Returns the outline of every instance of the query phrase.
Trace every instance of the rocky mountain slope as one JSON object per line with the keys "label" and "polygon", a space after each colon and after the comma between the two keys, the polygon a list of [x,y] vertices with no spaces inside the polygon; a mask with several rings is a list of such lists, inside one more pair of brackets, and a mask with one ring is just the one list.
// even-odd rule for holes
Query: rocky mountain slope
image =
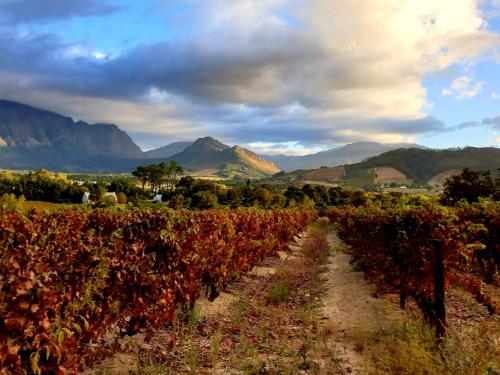
{"label": "rocky mountain slope", "polygon": [[211,137],[198,138],[191,146],[181,152],[171,156],[168,160],[175,160],[184,168],[188,170],[195,171],[206,169],[216,169],[218,175],[226,177],[243,177],[248,176],[257,177],[261,177],[279,172],[279,169],[271,162],[262,159],[256,154],[239,146],[230,147]]}

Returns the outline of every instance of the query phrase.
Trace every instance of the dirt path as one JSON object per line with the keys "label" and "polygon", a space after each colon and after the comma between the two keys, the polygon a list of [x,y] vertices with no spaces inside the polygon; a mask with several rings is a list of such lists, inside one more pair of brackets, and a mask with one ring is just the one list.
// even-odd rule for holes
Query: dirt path
{"label": "dirt path", "polygon": [[336,355],[342,359],[342,366],[347,373],[363,374],[367,373],[366,364],[362,353],[364,344],[374,332],[390,325],[403,321],[403,313],[399,308],[398,304],[390,300],[390,296],[374,298],[374,286],[365,281],[362,272],[355,272],[350,262],[350,256],[338,250],[344,245],[334,232],[328,235],[328,240],[333,250],[325,274],[326,282],[324,286],[327,292],[324,297],[321,319],[332,333],[329,339],[329,345],[335,348]]}

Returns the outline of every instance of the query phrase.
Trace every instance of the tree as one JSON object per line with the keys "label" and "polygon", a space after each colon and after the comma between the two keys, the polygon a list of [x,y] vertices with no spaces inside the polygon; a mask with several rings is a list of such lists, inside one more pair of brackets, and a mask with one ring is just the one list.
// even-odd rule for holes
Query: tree
{"label": "tree", "polygon": [[209,209],[214,208],[216,207],[218,203],[217,196],[213,193],[209,191],[200,191],[193,195],[192,204],[193,208],[204,209]]}
{"label": "tree", "polygon": [[263,187],[259,187],[261,188],[257,188],[254,192],[254,198],[258,203],[261,207],[268,208],[269,208],[272,202],[273,198],[271,192],[267,189]]}
{"label": "tree", "polygon": [[163,162],[158,164],[152,164],[145,166],[139,166],[132,174],[140,180],[142,184],[142,189],[144,194],[146,183],[149,183],[152,192],[157,193],[161,191],[164,185],[169,193],[174,189],[178,176],[183,173],[182,167],[178,165],[176,161],[172,161],[168,163]]}
{"label": "tree", "polygon": [[128,200],[126,194],[122,191],[120,191],[117,195],[117,203],[122,204],[126,204]]}
{"label": "tree", "polygon": [[452,205],[463,199],[469,202],[477,202],[479,197],[487,197],[492,196],[495,192],[495,186],[489,171],[481,170],[473,170],[466,167],[461,174],[453,176],[447,179],[444,185],[444,190],[441,196],[441,201],[443,204]]}
{"label": "tree", "polygon": [[306,195],[302,190],[294,186],[289,186],[285,192],[284,194],[288,200],[289,201],[293,200],[296,204],[299,204],[305,199]]}
{"label": "tree", "polygon": [[236,208],[241,206],[242,202],[242,198],[240,189],[238,187],[234,187],[228,191],[227,194],[227,202],[231,208]]}
{"label": "tree", "polygon": [[138,166],[136,170],[132,172],[132,175],[139,179],[142,185],[142,189],[143,195],[145,192],[145,186],[148,181],[149,176],[147,167],[143,166]]}
{"label": "tree", "polygon": [[169,207],[173,208],[174,209],[180,209],[185,207],[187,203],[187,201],[185,197],[181,194],[176,194],[172,196],[172,197],[169,201]]}
{"label": "tree", "polygon": [[178,162],[174,161],[172,161],[167,165],[166,172],[166,183],[167,191],[171,192],[174,188],[176,183],[177,183],[177,179],[179,175],[183,174],[183,170],[181,166],[176,163]]}

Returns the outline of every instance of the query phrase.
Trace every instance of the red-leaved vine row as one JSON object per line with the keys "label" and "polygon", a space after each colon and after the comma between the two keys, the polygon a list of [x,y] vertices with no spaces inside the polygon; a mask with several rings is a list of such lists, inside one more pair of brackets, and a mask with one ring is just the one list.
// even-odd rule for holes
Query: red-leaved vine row
{"label": "red-leaved vine row", "polygon": [[378,207],[372,206],[355,208],[351,207],[330,210],[328,215],[331,221],[336,223],[338,234],[349,246],[354,261],[377,286],[381,292],[399,291],[403,307],[407,296],[413,297],[423,311],[431,315],[434,305],[433,293],[434,289],[435,240],[441,243],[445,275],[445,287],[449,288],[453,283],[462,285],[493,313],[499,309],[493,300],[483,293],[481,278],[490,279],[499,272],[500,258],[500,203],[484,203],[450,208],[435,205]]}
{"label": "red-leaved vine row", "polygon": [[216,298],[218,287],[237,277],[265,257],[285,248],[287,243],[309,223],[317,217],[315,211],[261,211],[244,209],[231,211],[218,210],[201,212],[132,211],[121,213],[99,210],[90,213],[70,211],[52,213],[32,212],[24,214],[0,210],[0,374],[45,373],[53,374],[76,373],[83,358],[92,359],[91,349],[99,343],[112,327],[120,327],[121,331],[132,334],[141,329],[152,330],[174,321],[177,308],[192,304],[199,296],[204,284],[212,287],[211,297]]}

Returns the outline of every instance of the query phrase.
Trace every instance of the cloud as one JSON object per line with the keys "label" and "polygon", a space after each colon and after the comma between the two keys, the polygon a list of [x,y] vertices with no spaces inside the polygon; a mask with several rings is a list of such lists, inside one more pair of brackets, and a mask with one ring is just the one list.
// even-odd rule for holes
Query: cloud
{"label": "cloud", "polygon": [[443,89],[442,94],[445,96],[451,96],[457,99],[473,98],[478,95],[481,91],[484,84],[484,81],[476,82],[472,77],[468,76],[461,76],[452,81],[450,88]]}
{"label": "cloud", "polygon": [[490,127],[494,130],[499,130],[500,132],[500,116],[496,116],[498,117],[491,118],[487,118],[483,120],[481,124],[484,126],[486,126]]}
{"label": "cloud", "polygon": [[80,0],[76,1],[58,0],[0,0],[0,20],[6,22],[15,24],[36,22],[37,23],[60,20],[80,16],[92,16],[109,14],[119,9],[117,6],[106,4],[105,1],[95,0]]}
{"label": "cloud", "polygon": [[[304,2],[296,0],[251,1],[247,0],[189,0],[168,2],[165,12],[183,8],[174,21],[180,24],[169,39],[126,49],[113,56],[86,44],[69,45],[50,35],[38,34],[20,34],[12,30],[0,30],[0,63],[0,97],[20,98],[38,105],[91,121],[114,122],[144,139],[153,139],[147,134],[157,134],[156,139],[190,139],[205,135],[213,135],[229,142],[249,144],[261,141],[273,144],[297,142],[307,148],[371,138],[387,142],[410,140],[417,134],[444,131],[444,124],[426,115],[427,93],[422,82],[429,74],[437,73],[455,64],[471,65],[500,51],[500,36],[489,29],[475,0],[424,0],[402,4],[384,0],[332,0]],[[80,15],[102,14],[110,11],[95,1],[66,2],[59,10],[54,5],[64,1],[51,0],[38,20],[49,20]],[[26,1],[0,3],[10,22],[31,22]],[[464,76],[453,82],[449,90],[455,96],[472,97],[481,90],[482,84]]]}
{"label": "cloud", "polygon": [[245,145],[250,149],[260,155],[275,155],[279,154],[292,155],[296,155],[296,156],[316,153],[317,152],[325,150],[321,148],[308,148],[304,147],[297,142],[283,142],[279,143],[263,142],[253,142]]}
{"label": "cloud", "polygon": [[492,92],[490,96],[491,99],[500,99],[500,93],[494,92]]}

